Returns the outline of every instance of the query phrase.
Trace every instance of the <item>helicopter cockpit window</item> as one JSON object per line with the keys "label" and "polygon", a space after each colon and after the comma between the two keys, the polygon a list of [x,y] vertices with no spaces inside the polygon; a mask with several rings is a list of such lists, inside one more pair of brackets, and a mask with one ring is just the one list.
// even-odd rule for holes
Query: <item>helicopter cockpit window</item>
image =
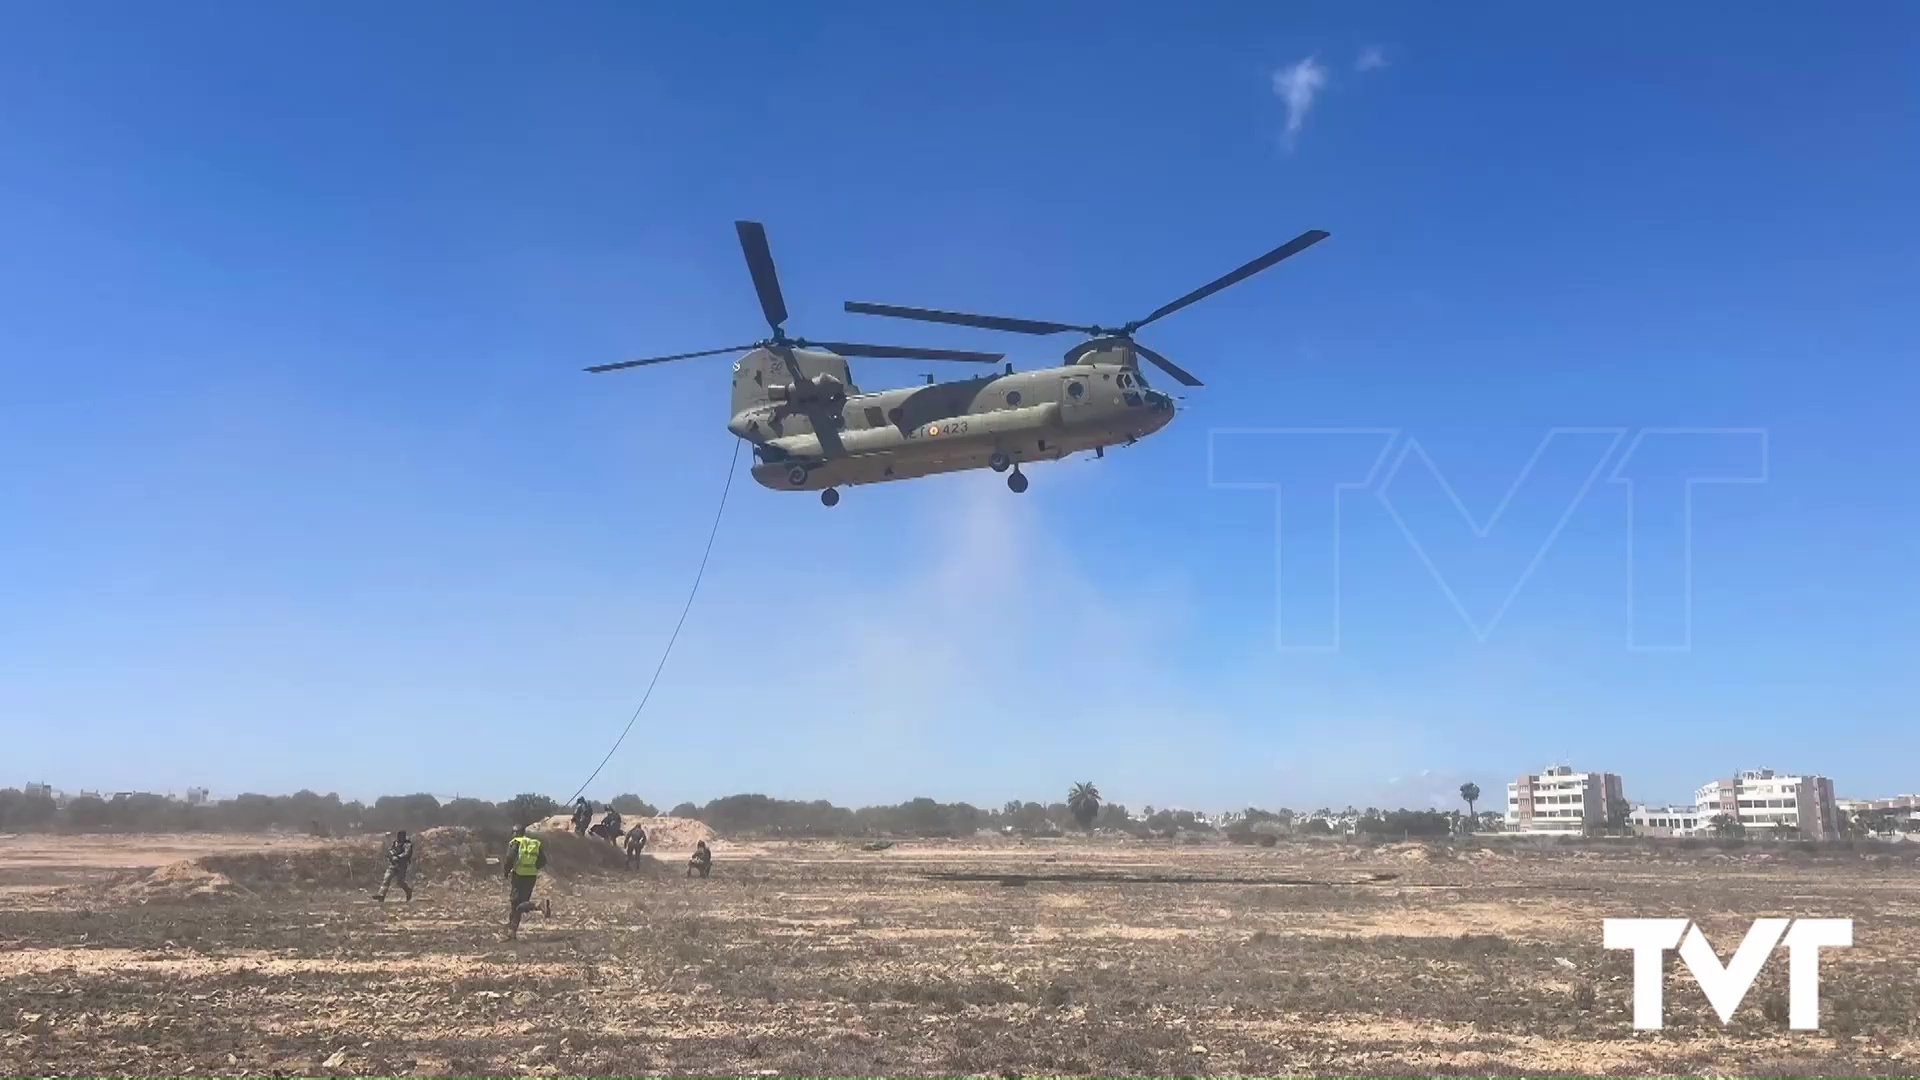
{"label": "helicopter cockpit window", "polygon": [[1009,407],[1018,407],[1021,401],[1021,393],[1017,390],[1007,391],[1006,398],[1006,402]]}
{"label": "helicopter cockpit window", "polygon": [[1119,387],[1125,389],[1133,387],[1134,383],[1131,375],[1126,372],[1121,372],[1118,376],[1116,381]]}

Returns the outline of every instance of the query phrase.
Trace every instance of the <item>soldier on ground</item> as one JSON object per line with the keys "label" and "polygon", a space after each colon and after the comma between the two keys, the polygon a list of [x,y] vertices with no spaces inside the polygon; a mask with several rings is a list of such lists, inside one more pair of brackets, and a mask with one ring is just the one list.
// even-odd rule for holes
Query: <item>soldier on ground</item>
{"label": "soldier on ground", "polygon": [[572,816],[572,826],[577,836],[585,837],[590,826],[592,817],[591,803],[582,796],[577,799]]}
{"label": "soldier on ground", "polygon": [[507,934],[509,938],[515,937],[522,915],[538,909],[551,918],[551,903],[549,898],[537,906],[531,898],[539,872],[547,864],[540,839],[527,835],[526,826],[517,826],[510,842],[506,866],[506,876],[511,885],[510,906]]}
{"label": "soldier on ground", "polygon": [[399,830],[386,851],[388,866],[382,882],[373,897],[376,901],[383,901],[390,888],[397,885],[402,891],[407,901],[411,901],[412,891],[407,879],[415,847],[404,830]]}
{"label": "soldier on ground", "polygon": [[690,877],[697,871],[703,879],[709,876],[712,860],[712,854],[704,839],[696,842],[696,847],[689,860],[686,877]]}
{"label": "soldier on ground", "polygon": [[646,845],[647,839],[642,827],[636,825],[626,833],[625,846],[626,864],[629,869],[635,868]]}

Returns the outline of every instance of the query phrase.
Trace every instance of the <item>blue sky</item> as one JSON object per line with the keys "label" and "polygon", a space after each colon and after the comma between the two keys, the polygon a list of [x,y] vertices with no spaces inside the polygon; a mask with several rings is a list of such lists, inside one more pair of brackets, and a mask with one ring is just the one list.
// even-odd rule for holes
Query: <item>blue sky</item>
{"label": "blue sky", "polygon": [[[1470,778],[1489,791],[1554,759],[1623,773],[1632,798],[1673,799],[1738,766],[1820,771],[1861,797],[1916,788],[1915,355],[1920,15],[1888,2],[1829,18],[1804,9],[1600,11],[1377,5],[742,5],[696,12],[602,3],[534,14],[499,5],[184,5],[145,9],[15,5],[0,25],[0,707],[11,783],[125,787],[566,795],[631,712],[679,611],[727,465],[725,358],[596,378],[583,365],[751,339],[763,332],[730,222],[765,221],[798,334],[1006,350],[1020,367],[1047,366],[1071,343],[845,315],[848,298],[1093,322],[1134,318],[1308,227],[1333,233],[1316,249],[1148,329],[1141,338],[1206,379],[1170,428],[1133,449],[1034,469],[1024,497],[987,472],[851,491],[835,510],[738,479],[703,592],[648,712],[595,788],[671,802],[745,790],[847,801],[1055,796],[1085,777],[1129,805],[1425,804]],[[867,360],[855,372],[866,387],[912,383],[928,365]],[[1230,436],[1217,428],[1336,431],[1335,435]]]}

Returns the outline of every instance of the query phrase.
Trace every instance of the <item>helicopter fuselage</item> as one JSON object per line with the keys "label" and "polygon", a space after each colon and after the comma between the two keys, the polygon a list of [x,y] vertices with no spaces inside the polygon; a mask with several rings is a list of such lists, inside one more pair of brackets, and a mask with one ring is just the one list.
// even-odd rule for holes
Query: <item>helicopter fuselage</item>
{"label": "helicopter fuselage", "polygon": [[940,309],[847,301],[847,312],[1042,336],[1076,332],[1087,339],[1067,351],[1062,366],[1016,374],[1010,364],[1003,374],[887,391],[863,394],[854,383],[845,357],[986,363],[1004,360],[1004,353],[868,343],[811,341],[786,334],[788,312],[763,226],[743,219],[734,226],[770,336],[754,343],[604,363],[585,370],[600,373],[745,351],[733,367],[729,431],[754,445],[754,480],[775,490],[816,490],[825,506],[837,505],[840,486],[871,484],[985,467],[1009,474],[1006,485],[1017,494],[1029,487],[1020,465],[1137,441],[1166,427],[1177,411],[1172,398],[1147,386],[1138,367],[1143,358],[1184,386],[1201,386],[1199,378],[1134,337],[1136,332],[1327,239],[1325,230],[1310,230],[1144,316],[1113,326],[984,315]]}
{"label": "helicopter fuselage", "polygon": [[[853,386],[843,360],[829,353],[798,352],[793,365],[761,349],[736,364],[736,410],[728,429],[755,444],[754,480],[770,489],[802,491],[885,482],[986,467],[1001,470],[1136,441],[1164,428],[1176,412],[1172,398],[1145,385],[1130,350],[1122,346],[1090,352],[1066,366],[866,393]],[[746,382],[754,383],[762,393],[741,395]],[[798,366],[802,380],[783,374]],[[804,380],[824,382],[824,391]]]}

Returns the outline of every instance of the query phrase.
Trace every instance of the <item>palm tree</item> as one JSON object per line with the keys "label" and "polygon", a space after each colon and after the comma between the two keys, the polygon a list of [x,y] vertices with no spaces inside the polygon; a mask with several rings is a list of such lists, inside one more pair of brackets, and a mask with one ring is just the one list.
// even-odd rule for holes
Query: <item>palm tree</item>
{"label": "palm tree", "polygon": [[1469,808],[1469,818],[1474,817],[1474,805],[1481,796],[1481,791],[1475,783],[1468,782],[1462,784],[1459,790],[1461,798],[1466,802]]}
{"label": "palm tree", "polygon": [[1092,782],[1075,783],[1071,788],[1067,800],[1067,806],[1075,821],[1084,829],[1089,829],[1099,812],[1101,804],[1101,795]]}

